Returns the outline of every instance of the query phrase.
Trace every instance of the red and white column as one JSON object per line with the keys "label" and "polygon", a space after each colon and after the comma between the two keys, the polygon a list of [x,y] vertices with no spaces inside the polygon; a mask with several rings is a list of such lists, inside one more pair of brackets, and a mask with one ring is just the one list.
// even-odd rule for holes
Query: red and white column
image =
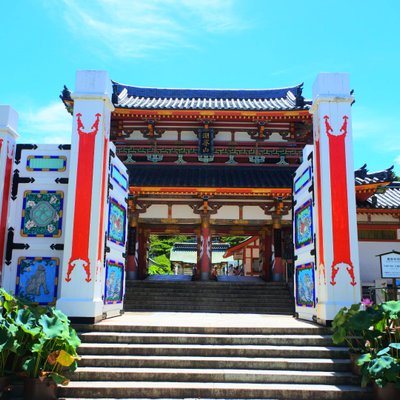
{"label": "red and white column", "polygon": [[313,105],[310,111],[313,115],[314,147],[314,182],[316,206],[314,210],[317,251],[317,274],[316,278],[318,290],[317,315],[318,321],[325,323],[332,320],[341,307],[350,305],[360,301],[361,293],[361,286],[359,268],[353,157],[352,139],[351,106],[354,100],[350,93],[348,74],[340,73],[321,73],[317,77],[313,87]]}
{"label": "red and white column", "polygon": [[0,286],[2,286],[2,282],[4,263],[4,258],[6,242],[7,222],[9,211],[10,192],[11,188],[12,169],[16,143],[18,136],[17,132],[18,116],[17,112],[9,106],[1,105],[0,108]]}
{"label": "red and white column", "polygon": [[104,269],[104,254],[105,214],[107,175],[109,159],[108,154],[108,146],[111,112],[114,108],[111,101],[112,89],[111,81],[105,71],[78,71],[76,77],[76,86],[73,96],[74,104],[69,181],[66,214],[65,243],[62,270],[60,277],[61,291],[57,306],[69,316],[98,320],[102,318],[103,307]]}

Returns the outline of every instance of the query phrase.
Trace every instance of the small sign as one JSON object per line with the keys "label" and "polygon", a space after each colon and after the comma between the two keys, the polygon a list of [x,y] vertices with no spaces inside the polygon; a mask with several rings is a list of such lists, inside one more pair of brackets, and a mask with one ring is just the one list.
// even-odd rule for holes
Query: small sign
{"label": "small sign", "polygon": [[400,278],[400,252],[395,251],[386,253],[379,255],[381,263],[381,274],[382,278],[389,278],[393,279]]}

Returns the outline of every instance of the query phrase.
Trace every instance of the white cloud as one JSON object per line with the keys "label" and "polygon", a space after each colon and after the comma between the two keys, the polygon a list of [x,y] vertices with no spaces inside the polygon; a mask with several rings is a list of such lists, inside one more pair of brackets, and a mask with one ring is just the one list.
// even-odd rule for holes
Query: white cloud
{"label": "white cloud", "polygon": [[63,0],[63,14],[69,28],[79,39],[90,41],[89,49],[96,51],[97,43],[104,44],[111,55],[121,58],[135,58],[147,56],[152,51],[171,48],[175,48],[192,46],[193,38],[207,32],[215,34],[233,30],[241,29],[245,26],[234,13],[234,0],[92,0],[83,2],[76,0]]}
{"label": "white cloud", "polygon": [[72,119],[71,115],[67,112],[62,102],[60,100],[59,102],[50,104],[41,108],[31,109],[25,112],[21,112],[19,116],[19,128],[18,130],[20,135],[19,142],[24,143],[62,144],[71,142]]}

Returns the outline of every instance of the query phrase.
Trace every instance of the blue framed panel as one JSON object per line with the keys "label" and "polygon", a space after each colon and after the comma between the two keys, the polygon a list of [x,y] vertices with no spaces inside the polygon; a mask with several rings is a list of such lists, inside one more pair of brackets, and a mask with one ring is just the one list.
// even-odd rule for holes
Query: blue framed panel
{"label": "blue framed panel", "polygon": [[107,260],[106,267],[106,278],[104,298],[104,304],[114,304],[121,303],[123,298],[124,267],[122,263],[111,260]]}
{"label": "blue framed panel", "polygon": [[313,261],[308,263],[296,266],[296,302],[297,306],[302,307],[315,307],[315,280],[314,265]]}
{"label": "blue framed panel", "polygon": [[55,304],[57,297],[59,266],[60,262],[59,258],[53,257],[20,257],[18,260],[16,286],[16,295],[38,304],[44,305]]}
{"label": "blue framed panel", "polygon": [[66,156],[45,156],[31,155],[27,157],[27,163],[26,167],[28,171],[52,171],[63,172],[66,170],[66,166],[67,160]]}
{"label": "blue framed panel", "polygon": [[118,168],[114,165],[112,165],[111,172],[111,176],[114,181],[125,191],[129,190],[128,189],[128,180]]}
{"label": "blue framed panel", "polygon": [[126,208],[119,203],[112,197],[109,204],[108,229],[108,239],[113,242],[121,246],[125,246],[126,227],[126,223],[127,215]]}
{"label": "blue framed panel", "polygon": [[302,190],[312,179],[311,172],[311,167],[307,167],[303,172],[294,182],[294,190],[295,194],[296,194]]}
{"label": "blue framed panel", "polygon": [[62,232],[63,203],[64,201],[64,192],[51,190],[49,191],[32,190],[24,192],[22,208],[21,226],[20,235],[26,237],[60,237]]}
{"label": "blue framed panel", "polygon": [[294,214],[295,234],[295,246],[297,250],[312,243],[313,241],[313,220],[312,203],[311,199],[310,199],[297,209]]}

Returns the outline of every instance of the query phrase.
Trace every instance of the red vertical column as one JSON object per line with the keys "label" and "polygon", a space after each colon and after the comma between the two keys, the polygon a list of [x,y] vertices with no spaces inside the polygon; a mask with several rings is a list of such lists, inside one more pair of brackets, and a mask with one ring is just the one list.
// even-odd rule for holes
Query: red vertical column
{"label": "red vertical column", "polygon": [[137,254],[138,262],[138,278],[143,280],[144,279],[148,276],[147,269],[147,249],[148,235],[143,227],[139,227],[138,240],[138,256]]}
{"label": "red vertical column", "polygon": [[273,281],[282,281],[284,274],[284,267],[282,259],[282,237],[281,220],[279,216],[274,218],[273,229],[274,256],[273,275]]}
{"label": "red vertical column", "polygon": [[200,242],[201,240],[200,249],[200,260],[201,280],[209,280],[210,269],[211,261],[211,240],[209,224],[209,216],[210,215],[206,214],[201,216],[201,221]]}
{"label": "red vertical column", "polygon": [[127,253],[127,275],[128,279],[133,280],[138,279],[138,244],[139,240],[138,235],[138,226],[137,215],[134,214],[129,216],[128,236]]}
{"label": "red vertical column", "polygon": [[269,229],[264,231],[263,239],[262,242],[260,237],[260,249],[262,246],[262,252],[263,260],[262,258],[263,266],[263,276],[264,280],[269,281],[271,280],[271,267],[272,245],[272,241],[271,232]]}

